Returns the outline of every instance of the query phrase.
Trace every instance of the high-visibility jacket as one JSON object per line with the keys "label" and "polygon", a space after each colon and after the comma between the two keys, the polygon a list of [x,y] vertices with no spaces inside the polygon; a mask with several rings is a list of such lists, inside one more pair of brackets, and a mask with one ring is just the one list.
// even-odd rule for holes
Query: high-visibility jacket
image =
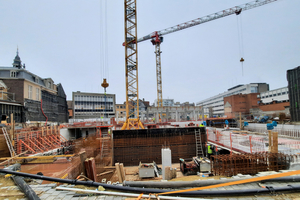
{"label": "high-visibility jacket", "polygon": [[208,147],[208,154],[212,154],[213,153],[210,145]]}
{"label": "high-visibility jacket", "polygon": [[199,127],[204,127],[204,125],[202,124],[200,124]]}

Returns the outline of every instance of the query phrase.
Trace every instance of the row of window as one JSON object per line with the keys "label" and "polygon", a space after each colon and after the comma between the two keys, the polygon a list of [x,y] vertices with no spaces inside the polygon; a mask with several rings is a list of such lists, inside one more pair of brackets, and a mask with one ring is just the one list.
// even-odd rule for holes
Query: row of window
{"label": "row of window", "polygon": [[283,95],[288,94],[288,90],[287,92],[278,93],[276,94],[272,94],[260,97],[263,98],[261,99],[266,98],[273,97]]}
{"label": "row of window", "polygon": [[[211,101],[222,98],[236,94],[238,94],[246,90],[246,88],[233,92],[229,93],[221,97],[217,97],[213,99],[209,100]],[[203,106],[208,106],[216,103],[220,103],[224,101],[222,100],[220,100],[218,101],[205,103],[203,104],[202,105]],[[256,93],[257,91],[257,87],[251,87],[251,92],[252,92]],[[202,104],[198,104],[199,105],[200,105]]]}
{"label": "row of window", "polygon": [[[105,101],[105,97],[104,95],[100,96],[95,96],[79,95],[75,95],[74,98],[75,101],[89,101],[94,102],[101,101]],[[106,96],[106,101],[113,102],[113,97],[109,96]]]}
{"label": "row of window", "polygon": [[117,106],[117,108],[120,108],[123,109],[121,108],[125,109],[126,108],[125,104],[124,106]]}
{"label": "row of window", "polygon": [[76,116],[78,114],[76,113],[81,113],[86,115],[89,114],[91,115],[93,113],[98,113],[109,112],[113,112],[113,109],[104,109],[106,110],[102,109],[100,110],[92,109],[75,109]]}

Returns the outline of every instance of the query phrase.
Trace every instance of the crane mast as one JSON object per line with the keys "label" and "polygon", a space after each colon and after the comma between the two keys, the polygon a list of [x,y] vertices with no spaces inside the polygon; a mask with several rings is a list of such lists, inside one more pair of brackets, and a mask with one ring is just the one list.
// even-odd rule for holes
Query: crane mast
{"label": "crane mast", "polygon": [[137,42],[138,43],[147,40],[151,39],[152,44],[155,45],[156,64],[157,86],[157,103],[158,107],[162,107],[162,88],[161,65],[161,56],[160,45],[163,40],[162,36],[171,33],[185,29],[191,27],[207,22],[224,17],[234,14],[239,14],[243,11],[247,10],[264,5],[270,3],[274,2],[279,0],[258,0],[237,6],[217,12],[203,17],[199,18],[183,23],[174,26],[158,31],[156,31],[136,40]]}
{"label": "crane mast", "polygon": [[124,0],[125,30],[125,44],[124,42],[125,50],[125,60],[126,82],[126,120],[123,125],[122,130],[129,129],[140,129],[140,128],[144,129],[143,125],[139,118],[139,106],[138,83],[138,58],[137,43],[134,41],[137,41],[137,27],[136,4],[136,0]]}

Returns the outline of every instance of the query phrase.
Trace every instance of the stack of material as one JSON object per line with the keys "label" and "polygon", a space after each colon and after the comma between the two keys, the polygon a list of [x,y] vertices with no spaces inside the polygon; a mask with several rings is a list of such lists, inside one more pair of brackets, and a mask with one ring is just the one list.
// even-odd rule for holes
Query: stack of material
{"label": "stack of material", "polygon": [[211,163],[211,168],[214,175],[225,176],[233,176],[239,174],[248,174],[252,175],[256,174],[261,171],[273,171],[286,170],[289,168],[290,164],[294,159],[296,155],[288,155],[280,153],[251,153],[253,154],[247,153],[249,154],[227,155],[216,155],[212,156]]}
{"label": "stack of material", "polygon": [[138,168],[139,168],[139,176],[140,178],[144,178],[155,177],[155,167],[153,163],[143,163],[142,165],[141,161]]}

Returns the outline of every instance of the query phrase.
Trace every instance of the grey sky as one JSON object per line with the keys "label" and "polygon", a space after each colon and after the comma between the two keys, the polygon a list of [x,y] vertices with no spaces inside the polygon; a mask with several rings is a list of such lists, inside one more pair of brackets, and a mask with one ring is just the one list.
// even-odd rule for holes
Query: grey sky
{"label": "grey sky", "polygon": [[[280,1],[242,12],[241,16],[242,20],[244,55],[243,77],[240,61],[238,37],[237,16],[232,15],[164,36],[164,41],[161,45],[162,55],[162,76],[163,98],[170,98],[182,102],[196,102],[220,93],[235,85],[259,82],[265,82],[270,84],[270,89],[274,89],[287,86],[286,71],[300,65],[300,28],[299,24],[300,16],[300,0],[280,0]],[[67,99],[71,100],[73,91],[92,92],[103,92],[101,85],[103,76],[100,57],[103,56],[100,46],[100,0],[22,0],[0,0],[0,66],[11,66],[18,44],[21,61],[26,64],[27,70],[44,78],[51,77],[56,84],[61,82],[67,95]],[[235,6],[250,2],[249,0],[137,0],[138,20],[138,38],[162,29]],[[116,94],[116,102],[122,104],[125,100],[125,53],[122,44],[124,40],[124,0],[107,0],[107,47],[108,81],[110,85],[107,89],[107,93]],[[144,98],[152,103],[157,96],[154,46],[148,40],[138,44],[139,74],[139,97]]]}

